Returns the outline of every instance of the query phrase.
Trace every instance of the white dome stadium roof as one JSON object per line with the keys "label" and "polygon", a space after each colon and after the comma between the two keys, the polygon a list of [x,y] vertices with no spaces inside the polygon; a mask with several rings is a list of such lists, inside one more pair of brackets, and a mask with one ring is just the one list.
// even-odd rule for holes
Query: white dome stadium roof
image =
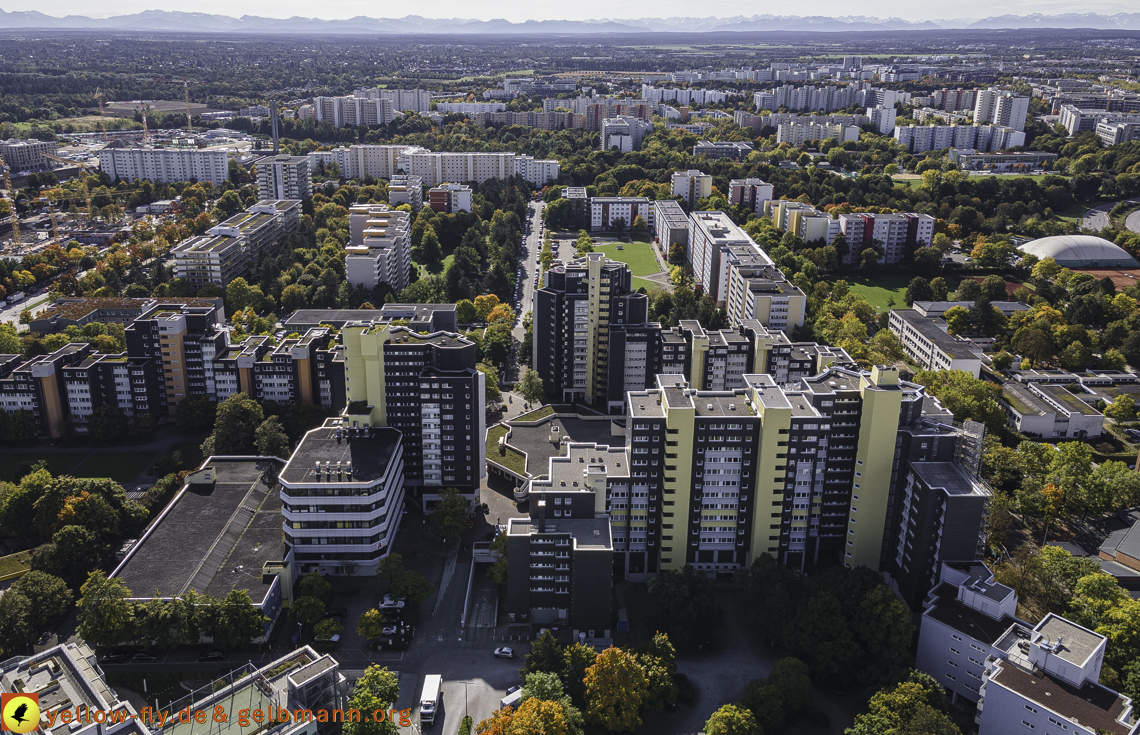
{"label": "white dome stadium roof", "polygon": [[1061,235],[1041,238],[1022,245],[1019,249],[1024,253],[1034,255],[1040,259],[1053,258],[1060,266],[1068,268],[1139,268],[1140,263],[1119,246],[1105,239],[1089,235]]}

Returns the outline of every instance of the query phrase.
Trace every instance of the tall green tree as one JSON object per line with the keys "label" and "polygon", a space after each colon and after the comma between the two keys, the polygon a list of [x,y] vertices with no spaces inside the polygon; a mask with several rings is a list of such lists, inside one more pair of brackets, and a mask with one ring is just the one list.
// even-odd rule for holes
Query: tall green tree
{"label": "tall green tree", "polygon": [[269,456],[287,459],[291,455],[289,438],[285,431],[280,419],[276,416],[270,416],[256,428],[254,442],[257,452],[261,456]]}
{"label": "tall green tree", "polygon": [[[357,710],[363,713],[370,713],[380,710],[386,711],[391,710],[399,699],[399,681],[396,675],[384,667],[370,665],[362,677],[357,680],[353,694],[348,703],[349,710]],[[345,723],[342,730],[345,735],[396,735],[398,731],[397,725],[388,719],[378,723],[368,716],[360,718],[359,722],[354,721]]]}
{"label": "tall green tree", "polygon": [[751,712],[747,709],[730,704],[725,704],[715,711],[704,726],[704,735],[764,735],[764,730],[758,725]]}
{"label": "tall green tree", "polygon": [[131,641],[134,637],[135,627],[135,615],[134,606],[130,601],[134,594],[117,578],[109,578],[100,570],[91,573],[81,589],[81,595],[78,601],[78,635],[97,646],[112,646]]}
{"label": "tall green tree", "polygon": [[202,447],[204,455],[242,455],[249,454],[255,449],[256,431],[264,420],[264,412],[261,406],[246,394],[238,391],[218,405],[213,434],[206,440]]}
{"label": "tall green tree", "polygon": [[433,524],[444,540],[448,540],[460,537],[467,528],[467,521],[470,510],[470,502],[454,488],[446,488],[441,494],[441,498],[433,509],[430,516]]}
{"label": "tall green tree", "polygon": [[593,665],[587,669],[585,680],[585,695],[586,707],[584,713],[586,721],[610,732],[629,732],[641,725],[640,709],[646,698],[648,683],[644,672],[633,654],[612,646],[599,654]]}

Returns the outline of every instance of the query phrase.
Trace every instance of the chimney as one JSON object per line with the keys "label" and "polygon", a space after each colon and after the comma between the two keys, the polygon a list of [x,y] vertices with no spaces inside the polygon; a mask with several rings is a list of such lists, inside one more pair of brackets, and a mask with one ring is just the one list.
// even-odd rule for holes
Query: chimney
{"label": "chimney", "polygon": [[342,464],[338,459],[336,468],[337,476],[338,481],[343,479],[343,475]]}
{"label": "chimney", "polygon": [[321,478],[321,463],[318,459],[315,463],[315,478],[318,483]]}
{"label": "chimney", "polygon": [[346,463],[346,480],[352,480],[352,463],[350,459]]}

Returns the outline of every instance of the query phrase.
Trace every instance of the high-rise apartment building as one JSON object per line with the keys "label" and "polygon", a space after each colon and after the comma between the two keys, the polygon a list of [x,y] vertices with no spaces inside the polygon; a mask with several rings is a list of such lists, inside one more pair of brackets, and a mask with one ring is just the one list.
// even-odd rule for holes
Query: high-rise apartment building
{"label": "high-rise apartment building", "polygon": [[774,195],[774,186],[756,178],[730,180],[730,195],[729,200],[731,204],[743,204],[749,207],[759,215],[762,215],[764,202],[772,200]]}
{"label": "high-rise apartment building", "polygon": [[614,325],[643,325],[647,322],[648,300],[644,294],[631,293],[632,275],[626,264],[609,260],[599,253],[590,254],[547,271],[542,287],[535,293],[533,363],[542,378],[547,394],[563,402],[583,401],[597,404],[607,400],[610,380],[609,368],[610,334]]}
{"label": "high-rise apartment building", "polygon": [[483,374],[476,369],[475,344],[455,334],[443,332],[423,334],[384,323],[349,323],[341,331],[348,405],[344,415],[347,427],[386,427],[397,429],[402,436],[405,487],[415,492],[425,507],[438,501],[444,488],[454,488],[476,502],[485,466],[485,387]]}
{"label": "high-rise apartment building", "polygon": [[256,162],[259,193],[260,199],[291,200],[305,200],[312,196],[312,182],[310,160],[307,156],[290,156],[282,154],[261,159]]}
{"label": "high-rise apartment building", "polygon": [[[654,236],[667,254],[671,245],[676,244],[687,246],[688,242],[688,217],[678,202],[671,200],[657,200],[652,203],[653,215],[652,219]],[[566,198],[565,191],[563,195]]]}
{"label": "high-rise apartment building", "polygon": [[639,150],[645,135],[653,129],[652,122],[637,117],[629,116],[617,116],[603,119],[599,128],[601,132],[599,150],[606,150],[617,149],[621,154]]}
{"label": "high-rise apartment building", "polygon": [[345,252],[346,281],[353,286],[362,286],[370,290],[382,283],[387,284],[393,293],[398,293],[409,285],[411,268],[410,217],[406,211],[392,209],[382,204],[356,204],[349,209],[350,243]]}
{"label": "high-rise apartment building", "polygon": [[1023,132],[1028,111],[1030,98],[1007,91],[992,88],[978,91],[974,107],[974,124],[992,123],[998,126],[1009,127],[1018,132]]}
{"label": "high-rise apartment building", "polygon": [[[799,570],[831,562],[891,571],[903,507],[901,489],[912,463],[953,460],[959,432],[920,386],[900,381],[896,371],[881,366],[867,372],[834,366],[781,388],[770,375],[746,375],[744,388],[730,391],[695,391],[678,375],[658,375],[655,389],[627,394],[627,438],[631,467],[629,497],[641,499],[639,511],[632,511],[626,532],[615,515],[614,547],[629,575],[650,574],[691,564],[705,573],[728,576],[760,554],[769,552],[785,565]],[[938,540],[926,538],[915,541],[933,546]]]}
{"label": "high-rise apartment building", "polygon": [[464,184],[444,183],[428,190],[428,204],[434,211],[444,213],[453,213],[463,211],[472,212],[472,191],[470,187]]}
{"label": "high-rise apartment building", "polygon": [[770,330],[784,332],[802,326],[805,316],[807,299],[803,291],[789,281],[764,252],[751,245],[732,245],[721,249],[721,269],[725,286],[725,308],[731,325],[740,325],[754,319]]}
{"label": "high-rise apartment building", "polygon": [[697,170],[676,171],[671,176],[672,194],[681,197],[690,209],[694,209],[698,200],[711,197],[713,185],[712,175]]}
{"label": "high-rise apartment building", "polygon": [[223,150],[201,150],[194,148],[148,148],[126,149],[106,148],[97,152],[101,170],[113,179],[120,179],[125,181],[148,180],[158,183],[169,183],[195,180],[220,186],[227,181],[229,176],[227,153]]}
{"label": "high-rise apartment building", "polygon": [[883,252],[880,262],[891,264],[903,263],[907,255],[908,246],[913,248],[929,246],[933,241],[935,219],[930,215],[909,213],[881,214],[856,213],[839,215],[839,226],[846,239],[848,250],[842,261],[846,266],[860,262],[861,252],[874,242]]}
{"label": "high-rise apartment building", "polygon": [[314,118],[319,122],[328,122],[335,128],[364,125],[369,126],[387,125],[395,119],[396,110],[390,100],[355,96],[342,96],[338,97],[316,97],[313,102]]}
{"label": "high-rise apartment building", "polygon": [[418,213],[423,205],[423,194],[422,181],[418,176],[396,175],[390,179],[388,189],[389,203],[393,208],[405,203],[411,206],[414,213]]}
{"label": "high-rise apartment building", "polygon": [[688,254],[695,281],[704,288],[705,292],[719,302],[725,300],[727,291],[727,264],[723,262],[722,251],[731,245],[741,245],[756,249],[755,243],[727,214],[717,211],[691,212],[689,230],[689,247]]}
{"label": "high-rise apartment building", "polygon": [[891,135],[894,130],[897,111],[895,107],[891,106],[877,106],[869,109],[868,113],[879,134],[884,135]]}

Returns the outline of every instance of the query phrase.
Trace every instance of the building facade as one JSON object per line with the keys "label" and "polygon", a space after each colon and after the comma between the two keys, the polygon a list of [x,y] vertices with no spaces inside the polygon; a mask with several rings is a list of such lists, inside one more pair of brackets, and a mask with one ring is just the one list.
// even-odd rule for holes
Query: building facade
{"label": "building facade", "polygon": [[304,200],[312,197],[312,178],[309,158],[305,156],[278,155],[264,158],[256,162],[259,197],[264,200]]}
{"label": "building facade", "polygon": [[208,182],[218,188],[229,179],[227,153],[223,150],[201,150],[194,148],[143,148],[125,149],[105,148],[97,152],[101,170],[113,179],[128,181],[147,180],[158,183],[168,183],[190,181]]}

